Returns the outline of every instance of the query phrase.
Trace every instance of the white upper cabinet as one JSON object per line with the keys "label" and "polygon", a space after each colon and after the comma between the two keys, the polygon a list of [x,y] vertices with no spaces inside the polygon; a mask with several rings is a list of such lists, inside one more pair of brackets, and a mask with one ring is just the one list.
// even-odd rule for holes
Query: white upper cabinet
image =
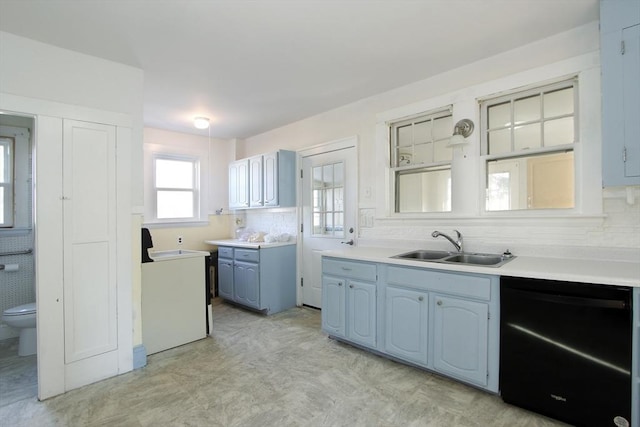
{"label": "white upper cabinet", "polygon": [[640,82],[638,77],[640,73],[640,3],[636,0],[602,0],[601,4],[601,26],[602,102],[602,136],[603,186],[635,185],[640,184],[640,115]]}
{"label": "white upper cabinet", "polygon": [[259,208],[266,207],[292,207],[296,206],[295,165],[295,152],[280,150],[276,152],[256,156],[231,163],[229,167],[229,209]]}

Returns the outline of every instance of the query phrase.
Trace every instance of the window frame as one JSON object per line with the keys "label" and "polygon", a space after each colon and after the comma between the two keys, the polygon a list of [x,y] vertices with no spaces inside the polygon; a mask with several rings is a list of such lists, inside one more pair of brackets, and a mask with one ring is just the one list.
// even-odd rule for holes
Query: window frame
{"label": "window frame", "polygon": [[[160,222],[179,222],[186,221],[190,222],[199,220],[200,203],[199,166],[200,161],[197,157],[191,156],[171,154],[156,152],[152,156],[153,215],[153,220]],[[185,162],[191,164],[191,170],[192,188],[158,187],[156,178],[158,160],[164,160]],[[194,215],[190,217],[177,217],[159,218],[158,213],[158,193],[162,191],[181,192],[191,193],[193,202],[192,211]]]}
{"label": "window frame", "polygon": [[[499,93],[478,98],[480,120],[480,167],[481,175],[480,208],[482,216],[515,216],[575,214],[581,212],[581,187],[579,178],[581,142],[580,134],[581,124],[579,75],[575,74],[551,81],[534,83],[524,87],[517,88]],[[522,158],[533,158],[547,154],[564,153],[569,151],[573,152],[574,180],[573,197],[575,205],[571,208],[533,208],[498,210],[487,210],[489,163],[493,161]],[[573,117],[573,142],[544,147],[544,130],[541,133],[541,147],[518,150],[514,150],[514,131],[521,123],[515,124],[514,105],[515,100],[523,99],[536,94],[549,93],[573,87],[573,113],[546,118],[542,113],[539,120],[525,122],[524,125],[541,122],[543,130],[545,121],[556,120],[560,117]],[[510,102],[511,123],[503,129],[510,129],[510,137],[511,151],[497,154],[489,154],[489,131],[501,128],[489,128],[489,122],[488,108],[500,104]]]}
{"label": "window frame", "polygon": [[[411,212],[400,212],[399,181],[398,176],[431,171],[437,171],[448,169],[450,174],[450,183],[452,179],[452,174],[453,152],[450,159],[442,161],[434,161],[427,163],[422,162],[405,165],[397,165],[397,154],[399,146],[397,139],[397,129],[411,123],[415,125],[416,122],[427,120],[433,121],[442,118],[451,117],[452,125],[450,130],[453,134],[453,105],[447,105],[404,117],[391,120],[386,122],[388,141],[389,164],[390,190],[391,202],[390,206],[392,215],[396,216],[413,215],[437,215],[450,214],[454,211],[451,203],[448,211]],[[431,139],[433,153],[435,153],[435,143],[444,139]],[[452,185],[449,185],[449,202],[453,198],[452,189]],[[412,152],[415,152],[414,148],[416,144],[413,140],[411,145],[405,147],[412,147]]]}
{"label": "window frame", "polygon": [[15,138],[7,136],[3,136],[0,139],[0,145],[5,146],[4,154],[2,161],[4,165],[4,175],[5,175],[0,183],[0,187],[3,188],[4,197],[3,216],[0,220],[0,229],[13,229],[15,225],[15,207],[14,203],[15,195]]}

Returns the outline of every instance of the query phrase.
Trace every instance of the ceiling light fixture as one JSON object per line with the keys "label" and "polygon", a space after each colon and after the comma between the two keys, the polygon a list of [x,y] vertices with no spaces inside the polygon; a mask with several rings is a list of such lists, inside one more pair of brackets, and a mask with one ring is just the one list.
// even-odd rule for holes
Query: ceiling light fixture
{"label": "ceiling light fixture", "polygon": [[474,123],[469,119],[462,119],[455,124],[453,135],[448,142],[448,146],[455,146],[469,143],[465,138],[471,135],[474,129]]}
{"label": "ceiling light fixture", "polygon": [[195,128],[200,129],[208,129],[210,125],[210,123],[209,118],[203,117],[198,117],[194,118],[194,124]]}

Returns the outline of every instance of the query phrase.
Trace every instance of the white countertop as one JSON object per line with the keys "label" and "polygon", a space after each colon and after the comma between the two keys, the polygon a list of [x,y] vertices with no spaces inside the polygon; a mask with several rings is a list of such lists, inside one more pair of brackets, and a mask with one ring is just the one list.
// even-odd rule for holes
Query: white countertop
{"label": "white countertop", "polygon": [[411,249],[360,247],[349,247],[338,250],[324,252],[323,256],[328,256],[358,260],[443,270],[486,274],[504,276],[511,276],[591,283],[640,287],[640,262],[633,262],[611,261],[588,259],[551,258],[520,256],[497,268],[474,265],[461,265],[392,258],[389,257],[411,251]]}
{"label": "white countertop", "polygon": [[224,239],[220,240],[206,240],[205,243],[207,244],[219,246],[229,246],[242,248],[263,249],[281,246],[294,245],[296,244],[296,239],[291,239],[286,242],[275,242],[271,243],[263,242],[252,242],[242,241],[235,239]]}

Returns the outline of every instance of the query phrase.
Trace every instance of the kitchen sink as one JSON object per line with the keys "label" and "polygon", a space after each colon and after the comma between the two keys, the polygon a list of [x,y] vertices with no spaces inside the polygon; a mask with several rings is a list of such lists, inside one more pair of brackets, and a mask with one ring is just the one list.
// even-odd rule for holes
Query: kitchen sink
{"label": "kitchen sink", "polygon": [[471,253],[452,253],[443,251],[418,250],[392,256],[393,258],[450,264],[473,265],[479,265],[489,267],[499,267],[516,257],[509,254],[505,255],[493,254]]}

